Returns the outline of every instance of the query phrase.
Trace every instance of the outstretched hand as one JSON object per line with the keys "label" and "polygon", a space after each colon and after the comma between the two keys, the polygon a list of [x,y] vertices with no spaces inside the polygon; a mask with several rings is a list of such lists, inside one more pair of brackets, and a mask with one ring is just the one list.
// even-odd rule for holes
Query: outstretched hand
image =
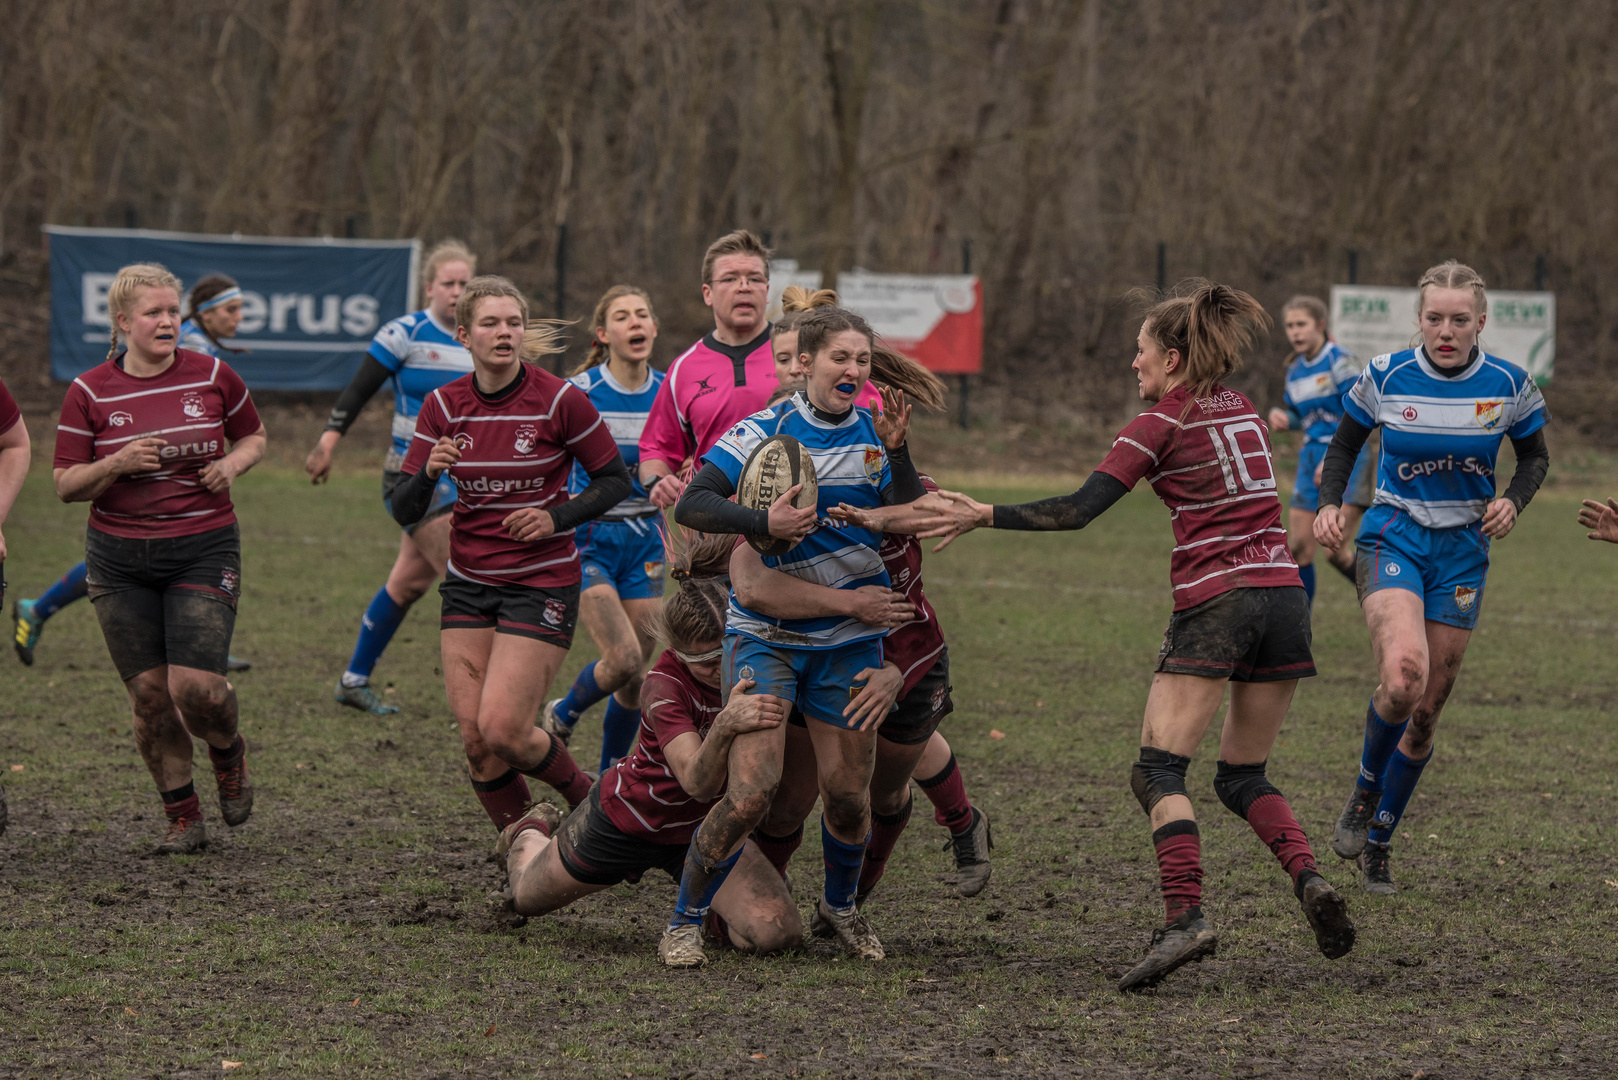
{"label": "outstretched hand", "polygon": [[993,525],[993,506],[976,501],[963,493],[941,489],[937,494],[948,501],[947,508],[941,511],[938,516],[924,523],[914,533],[919,538],[942,538],[938,544],[932,549],[935,553],[941,551],[961,535],[983,525]]}
{"label": "outstretched hand", "polygon": [[891,450],[902,446],[906,442],[912,407],[907,403],[903,390],[882,386],[879,390],[883,409],[872,419],[875,429],[884,446]]}
{"label": "outstretched hand", "polygon": [[1608,497],[1605,505],[1595,500],[1583,500],[1578,518],[1580,525],[1591,531],[1586,534],[1589,539],[1618,543],[1618,499]]}

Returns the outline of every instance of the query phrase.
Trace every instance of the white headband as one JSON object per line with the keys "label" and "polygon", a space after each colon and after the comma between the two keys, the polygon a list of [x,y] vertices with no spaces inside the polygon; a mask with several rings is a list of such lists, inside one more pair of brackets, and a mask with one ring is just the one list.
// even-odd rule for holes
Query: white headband
{"label": "white headband", "polygon": [[199,312],[208,310],[242,297],[242,290],[238,287],[233,286],[212,298],[198,305],[195,310]]}

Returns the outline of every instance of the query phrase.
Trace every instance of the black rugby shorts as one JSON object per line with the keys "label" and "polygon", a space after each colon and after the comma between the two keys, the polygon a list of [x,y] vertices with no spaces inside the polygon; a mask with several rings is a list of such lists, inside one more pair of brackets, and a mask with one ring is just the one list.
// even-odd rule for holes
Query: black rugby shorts
{"label": "black rugby shorts", "polygon": [[517,585],[491,586],[448,574],[438,588],[442,599],[441,630],[492,628],[498,633],[527,637],[567,649],[571,647],[578,616],[580,587],[578,583],[552,588],[540,588]]}
{"label": "black rugby shorts", "polygon": [[558,854],[566,871],[577,880],[590,885],[611,886],[625,881],[638,882],[647,870],[662,869],[677,883],[681,880],[688,843],[664,844],[626,834],[613,823],[600,806],[599,784],[592,787],[587,801],[574,809],[559,828],[556,840]]}
{"label": "black rugby shorts", "polygon": [[1172,615],[1155,671],[1229,679],[1239,682],[1283,681],[1316,675],[1312,657],[1310,611],[1307,595],[1301,586],[1235,589]]}

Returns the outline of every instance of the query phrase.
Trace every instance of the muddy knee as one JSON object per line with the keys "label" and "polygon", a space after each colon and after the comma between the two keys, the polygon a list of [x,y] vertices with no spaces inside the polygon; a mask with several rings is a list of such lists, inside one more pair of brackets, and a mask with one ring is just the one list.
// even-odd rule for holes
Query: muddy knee
{"label": "muddy knee", "polygon": [[822,793],[823,815],[827,824],[832,830],[846,835],[860,832],[868,826],[870,803],[867,789],[860,790]]}
{"label": "muddy knee", "polygon": [[1398,658],[1382,675],[1382,690],[1387,696],[1391,707],[1387,715],[1394,716],[1406,716],[1415,712],[1427,688],[1427,668],[1421,658],[1411,653]]}
{"label": "muddy knee", "polygon": [[147,677],[153,674],[149,672],[131,679],[126,685],[130,695],[132,711],[138,725],[158,723],[166,719],[174,712],[175,704],[170,695],[166,683],[159,679]]}

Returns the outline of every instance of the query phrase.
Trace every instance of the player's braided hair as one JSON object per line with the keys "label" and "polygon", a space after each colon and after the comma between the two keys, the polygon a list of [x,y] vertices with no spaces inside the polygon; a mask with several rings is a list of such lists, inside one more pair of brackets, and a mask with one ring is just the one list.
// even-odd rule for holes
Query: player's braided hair
{"label": "player's braided hair", "polygon": [[[801,289],[811,306],[799,315],[795,326],[799,334],[798,349],[801,354],[817,355],[833,335],[849,329],[863,334],[872,345],[872,382],[903,391],[910,400],[926,408],[937,410],[944,408],[944,385],[936,376],[916,362],[893,349],[881,340],[863,317],[835,303],[836,294],[827,289],[811,294]],[[820,299],[828,292],[832,298],[831,303]],[[784,305],[790,288],[782,294]]]}
{"label": "player's braided hair", "polygon": [[571,374],[577,374],[608,361],[610,349],[608,345],[600,339],[598,332],[605,327],[608,314],[612,304],[623,296],[638,296],[643,299],[655,326],[658,322],[649,294],[641,287],[625,284],[620,284],[612,287],[599,299],[590,322],[590,348],[585,359]]}
{"label": "player's braided hair", "polygon": [[196,326],[217,348],[236,354],[245,354],[248,350],[230,346],[221,341],[206,324],[199,309],[210,300],[230,289],[239,287],[239,283],[228,275],[217,273],[204,276],[194,284],[187,298],[188,311],[182,318],[195,321]]}
{"label": "player's braided hair", "polygon": [[474,275],[477,270],[477,257],[466,244],[457,239],[445,239],[434,246],[427,254],[422,269],[421,286],[424,292],[433,283],[440,268],[450,262],[465,262]]}
{"label": "player's braided hair", "polygon": [[1163,353],[1176,349],[1184,359],[1184,370],[1192,398],[1207,396],[1213,385],[1239,369],[1243,351],[1251,347],[1273,323],[1261,304],[1246,292],[1203,279],[1194,279],[1181,283],[1172,296],[1157,303],[1147,313],[1145,330]]}
{"label": "player's braided hair", "polygon": [[117,315],[127,311],[141,290],[149,288],[170,288],[178,295],[183,290],[180,280],[165,267],[156,263],[127,265],[119,270],[109,288],[108,295],[108,307],[110,323],[110,344],[107,359],[111,359],[118,354],[119,334]]}
{"label": "player's braided hair", "polygon": [[737,538],[728,534],[710,534],[686,530],[677,538],[666,536],[666,556],[669,576],[678,583],[677,589],[650,621],[650,628],[657,637],[668,642],[675,650],[690,653],[723,639],[730,591],[722,576],[728,572],[729,559]]}
{"label": "player's braided hair", "polygon": [[1472,268],[1452,259],[1428,269],[1418,282],[1418,299],[1417,310],[1418,318],[1425,299],[1425,292],[1430,287],[1453,289],[1472,289],[1475,309],[1480,315],[1487,312],[1487,303],[1484,279]]}
{"label": "player's braided hair", "polygon": [[565,351],[564,330],[572,322],[559,320],[529,320],[529,303],[521,290],[506,278],[494,275],[482,275],[470,280],[456,305],[456,321],[459,327],[471,327],[479,303],[484,300],[499,297],[508,297],[517,301],[526,325],[520,352],[521,359],[526,362],[533,362],[545,355],[559,354]]}

